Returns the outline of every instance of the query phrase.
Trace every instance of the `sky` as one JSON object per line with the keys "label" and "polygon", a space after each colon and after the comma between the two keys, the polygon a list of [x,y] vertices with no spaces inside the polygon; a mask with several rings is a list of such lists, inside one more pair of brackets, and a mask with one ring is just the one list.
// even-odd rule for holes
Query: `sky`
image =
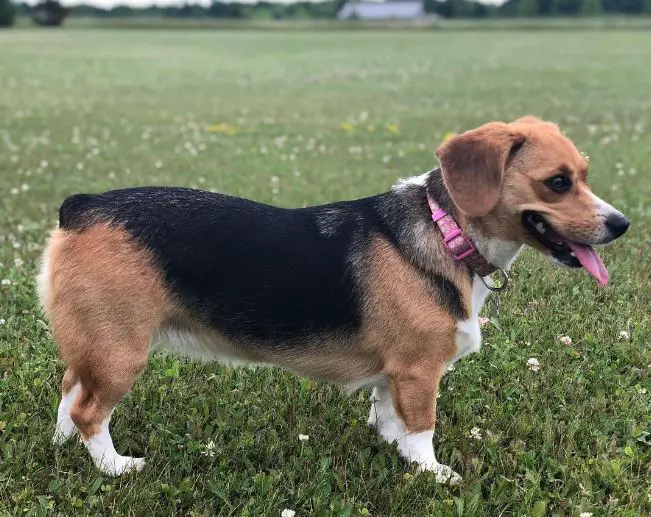
{"label": "sky", "polygon": [[[87,4],[105,8],[110,8],[116,5],[126,5],[134,7],[145,7],[154,4],[161,6],[176,5],[187,3],[183,0],[60,0],[63,5],[70,6],[80,4]],[[188,3],[198,4],[206,6],[211,4],[211,0],[188,0]],[[477,0],[483,3],[492,4],[499,4],[505,0]],[[296,0],[269,0],[281,3],[290,3]],[[237,0],[243,3],[253,3],[258,0]],[[30,3],[38,3],[34,0],[27,2]],[[320,1],[318,0],[307,0],[310,1]]]}

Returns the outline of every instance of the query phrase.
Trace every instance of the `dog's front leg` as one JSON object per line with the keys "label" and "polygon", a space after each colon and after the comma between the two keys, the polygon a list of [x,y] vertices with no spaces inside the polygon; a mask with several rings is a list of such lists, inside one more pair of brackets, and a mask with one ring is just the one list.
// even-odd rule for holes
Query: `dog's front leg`
{"label": "dog's front leg", "polygon": [[440,381],[445,372],[446,364],[428,363],[408,368],[387,376],[386,380],[375,387],[371,398],[372,404],[368,424],[376,427],[379,434],[389,443],[397,442],[399,453],[409,461],[417,461],[420,470],[428,470],[436,473],[436,482],[456,484],[462,477],[446,465],[439,463],[436,458],[433,445],[433,439],[436,416],[436,398]]}

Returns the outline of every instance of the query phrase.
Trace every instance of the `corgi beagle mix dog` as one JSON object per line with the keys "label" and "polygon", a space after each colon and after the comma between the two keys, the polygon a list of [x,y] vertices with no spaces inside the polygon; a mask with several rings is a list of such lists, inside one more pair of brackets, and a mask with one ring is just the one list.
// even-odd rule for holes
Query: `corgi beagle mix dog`
{"label": "corgi beagle mix dog", "polygon": [[416,178],[400,181],[390,191],[366,198],[298,209],[284,209],[225,195],[185,188],[147,187],[69,196],[60,207],[58,227],[52,231],[42,262],[38,292],[61,356],[66,365],[54,441],[59,445],[78,431],[98,469],[112,476],[143,467],[143,459],[118,455],[108,430],[112,412],[146,366],[150,352],[160,344],[184,354],[222,362],[276,365],[296,374],[337,383],[351,389],[374,387],[369,422],[388,443],[396,442],[401,456],[436,474],[437,482],[458,482],[461,476],[436,459],[433,443],[438,385],[449,366],[463,356],[480,349],[479,313],[490,288],[487,276],[499,268],[507,270],[525,245],[535,248],[560,265],[583,268],[605,286],[609,274],[592,246],[611,242],[628,230],[628,218],[592,193],[586,182],[588,161],[556,125],[530,116],[509,123],[491,122],[447,140],[435,151],[441,166]]}

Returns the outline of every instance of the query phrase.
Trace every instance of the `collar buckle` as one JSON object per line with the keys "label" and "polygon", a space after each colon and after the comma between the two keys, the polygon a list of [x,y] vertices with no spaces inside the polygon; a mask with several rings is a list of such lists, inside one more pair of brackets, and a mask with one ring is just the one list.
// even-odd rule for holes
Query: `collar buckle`
{"label": "collar buckle", "polygon": [[[446,247],[456,261],[462,260],[477,251],[472,242],[465,236],[460,228],[455,228],[444,234],[444,243]],[[458,238],[461,237],[460,242],[456,245],[451,245],[450,242]]]}

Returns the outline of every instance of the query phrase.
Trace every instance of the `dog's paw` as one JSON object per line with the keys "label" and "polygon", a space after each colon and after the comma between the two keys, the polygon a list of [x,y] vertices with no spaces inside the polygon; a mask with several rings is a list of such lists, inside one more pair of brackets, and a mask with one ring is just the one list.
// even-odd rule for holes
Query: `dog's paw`
{"label": "dog's paw", "polygon": [[462,477],[449,466],[434,461],[420,464],[418,470],[419,472],[428,471],[435,473],[435,480],[437,483],[444,484],[457,485],[462,481]]}
{"label": "dog's paw", "polygon": [[129,472],[142,470],[145,464],[145,458],[138,458],[116,455],[115,457],[108,459],[102,459],[102,461],[98,462],[97,467],[103,472],[108,475],[117,477]]}

